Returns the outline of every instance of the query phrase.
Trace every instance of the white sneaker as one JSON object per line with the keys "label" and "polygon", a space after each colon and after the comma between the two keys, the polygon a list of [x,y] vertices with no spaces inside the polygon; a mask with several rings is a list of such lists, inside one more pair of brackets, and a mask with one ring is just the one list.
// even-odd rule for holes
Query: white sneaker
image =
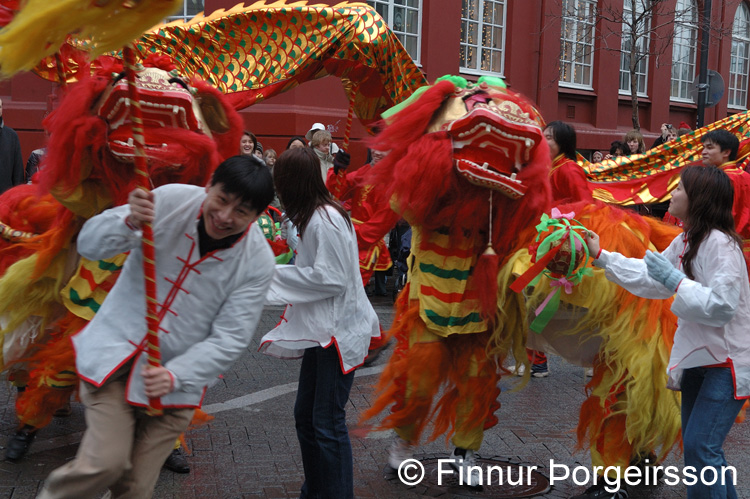
{"label": "white sneaker", "polygon": [[[546,362],[542,364],[532,364],[531,377],[540,378],[549,377],[549,371]],[[525,373],[525,365],[518,365],[518,370],[515,374],[519,377],[523,377]],[[516,370],[516,366],[511,366],[507,369],[512,372]]]}
{"label": "white sneaker", "polygon": [[389,466],[395,470],[398,470],[402,462],[413,457],[413,446],[399,437],[396,437],[389,450],[388,462]]}
{"label": "white sneaker", "polygon": [[476,462],[476,458],[473,450],[465,450],[465,457],[456,454],[456,449],[454,449],[450,457],[451,462],[449,463],[454,470],[459,473],[459,485],[465,485],[470,487],[481,488],[482,486],[482,480],[481,471]]}

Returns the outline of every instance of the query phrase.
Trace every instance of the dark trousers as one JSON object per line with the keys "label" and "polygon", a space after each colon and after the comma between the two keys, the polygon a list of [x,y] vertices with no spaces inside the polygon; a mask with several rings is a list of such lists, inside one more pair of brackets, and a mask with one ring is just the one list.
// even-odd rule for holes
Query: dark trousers
{"label": "dark trousers", "polygon": [[344,375],[341,370],[338,350],[332,345],[328,348],[316,347],[305,350],[300,372],[299,384],[294,411],[296,429],[301,450],[305,476],[300,497],[307,499],[353,499],[353,468],[352,451],[347,428],[345,408],[354,378],[354,371]]}

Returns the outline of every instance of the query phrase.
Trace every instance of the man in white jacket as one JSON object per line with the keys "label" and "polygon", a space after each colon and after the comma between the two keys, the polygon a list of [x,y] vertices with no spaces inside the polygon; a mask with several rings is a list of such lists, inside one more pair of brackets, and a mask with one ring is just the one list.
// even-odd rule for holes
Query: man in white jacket
{"label": "man in white jacket", "polygon": [[[74,460],[51,473],[39,498],[72,498],[95,497],[108,487],[113,497],[150,498],[163,463],[171,451],[176,438],[187,428],[194,411],[201,404],[207,385],[246,350],[260,317],[274,267],[273,255],[256,221],[273,197],[273,184],[270,172],[257,158],[235,156],[220,164],[206,188],[175,184],[159,187],[151,193],[138,189],[130,193],[128,204],[108,210],[86,221],[77,240],[79,254],[94,261],[131,251],[119,278],[93,320],[73,338],[77,369],[81,379],[80,396],[86,407],[87,430]],[[154,231],[161,367],[147,367],[145,303],[141,226],[151,221]],[[149,398],[161,398],[164,414],[155,418],[144,414]]]}

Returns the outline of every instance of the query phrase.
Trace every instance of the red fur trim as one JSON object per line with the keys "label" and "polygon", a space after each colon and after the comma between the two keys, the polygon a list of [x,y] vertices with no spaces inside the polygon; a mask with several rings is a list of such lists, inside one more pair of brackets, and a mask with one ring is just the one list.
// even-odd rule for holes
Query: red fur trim
{"label": "red fur trim", "polygon": [[[108,126],[103,120],[91,113],[96,101],[109,83],[109,78],[93,77],[85,80],[72,87],[60,106],[45,120],[44,125],[51,134],[44,167],[40,176],[40,189],[45,193],[56,187],[63,195],[70,193],[79,186],[84,179],[100,186],[116,205],[126,202],[127,194],[135,185],[134,165],[119,161],[109,152],[107,141]],[[196,80],[191,83],[203,94],[211,93],[218,99],[227,115],[228,133],[213,133],[213,139],[201,133],[172,128],[157,129],[149,128],[146,132],[148,142],[168,144],[165,149],[149,153],[149,169],[152,182],[156,186],[174,182],[204,185],[215,168],[223,160],[238,153],[239,142],[242,131],[242,121],[238,113],[227,104],[223,96],[205,83]],[[100,73],[117,69],[116,64],[100,59]]]}
{"label": "red fur trim", "polygon": [[104,55],[99,57],[92,62],[94,73],[97,77],[102,77],[106,79],[111,78],[112,74],[120,74],[124,69],[122,61],[111,56]]}
{"label": "red fur trim", "polygon": [[[444,132],[426,133],[427,127],[454,90],[452,82],[444,81],[435,85],[423,94],[418,101],[394,116],[392,125],[386,127],[370,144],[371,148],[391,152],[373,168],[368,182],[383,188],[385,200],[395,197],[399,206],[395,207],[411,224],[421,225],[426,231],[449,226],[453,237],[474,239],[477,254],[486,247],[489,209],[488,190],[470,183],[454,171],[451,138]],[[529,194],[517,201],[498,194],[493,199],[493,245],[497,254],[506,255],[517,241],[516,235],[523,229],[535,225],[542,213],[548,211],[551,205],[551,192],[548,176],[550,162],[548,145],[542,140],[536,148],[530,160],[516,177],[529,187]],[[519,94],[509,92],[510,97],[526,112],[536,115],[533,105]]]}
{"label": "red fur trim", "polygon": [[85,325],[86,321],[68,312],[66,317],[60,321],[56,332],[50,334],[46,340],[40,343],[28,358],[17,361],[30,366],[29,379],[26,390],[20,394],[16,402],[16,410],[19,421],[39,428],[48,425],[55,411],[60,408],[66,403],[77,388],[77,381],[69,386],[59,387],[51,386],[48,381],[64,371],[75,372],[75,354],[70,337]]}
{"label": "red fur trim", "polygon": [[170,56],[164,55],[153,54],[149,54],[142,63],[144,67],[152,67],[160,69],[168,72],[173,70],[177,68]]}
{"label": "red fur trim", "polygon": [[[434,419],[434,428],[428,440],[433,440],[444,434],[449,437],[458,431],[471,431],[480,426],[486,430],[498,422],[493,413],[499,406],[496,399],[499,394],[494,360],[487,358],[486,349],[489,333],[450,336],[439,341],[409,344],[426,329],[419,316],[418,302],[408,302],[406,290],[400,296],[397,307],[396,320],[388,334],[396,337],[397,343],[390,361],[376,385],[378,396],[369,409],[362,414],[360,422],[364,423],[391,406],[391,413],[375,428],[381,430],[389,428],[412,427],[412,437],[415,442],[419,440],[428,422]],[[467,378],[466,367],[472,364],[471,358],[478,359],[478,376]],[[410,397],[406,397],[407,385],[412,388]],[[459,413],[464,415],[462,420],[456,419]],[[440,395],[446,387],[451,387]]]}
{"label": "red fur trim", "polygon": [[14,229],[36,234],[33,238],[10,241],[0,238],[0,275],[3,275],[9,266],[36,253],[37,259],[34,275],[30,276],[30,279],[38,278],[49,265],[52,260],[68,243],[78,228],[72,213],[65,209],[49,194],[40,194],[36,185],[23,184],[5,191],[0,197],[0,220]]}
{"label": "red fur trim", "polygon": [[107,147],[107,124],[100,118],[92,114],[92,109],[96,101],[108,84],[110,79],[93,77],[80,82],[72,87],[57,109],[45,119],[44,126],[50,133],[49,143],[39,178],[41,192],[49,192],[54,187],[65,193],[70,193],[87,177],[102,184],[106,191],[111,193],[121,191],[128,183],[133,169],[131,165],[114,160]]}
{"label": "red fur trim", "polygon": [[[57,214],[58,205],[52,197],[48,195],[37,198],[36,193],[36,186],[28,184],[23,184],[5,191],[0,197],[0,221],[13,229],[38,235],[49,229],[52,225]],[[38,244],[29,244],[29,240],[21,240],[13,242],[0,237],[0,275],[4,274],[6,269],[11,265],[22,258],[30,256]]]}
{"label": "red fur trim", "polygon": [[446,80],[436,84],[422,94],[417,101],[389,119],[393,124],[384,128],[382,132],[371,141],[371,148],[381,151],[389,151],[396,157],[401,157],[411,143],[415,142],[425,135],[427,128],[436,112],[450,95],[455,91],[455,85],[451,82]]}

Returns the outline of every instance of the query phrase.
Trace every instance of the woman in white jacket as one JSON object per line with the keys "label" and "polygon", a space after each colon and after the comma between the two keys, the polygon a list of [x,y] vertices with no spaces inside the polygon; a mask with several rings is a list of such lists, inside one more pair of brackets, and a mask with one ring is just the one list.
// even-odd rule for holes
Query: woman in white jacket
{"label": "woman in white jacket", "polygon": [[345,418],[345,408],[354,377],[354,369],[363,363],[371,338],[380,336],[377,317],[366,296],[360,278],[356,238],[351,221],[346,212],[330,195],[320,175],[320,162],[312,148],[289,149],[280,155],[274,169],[274,183],[289,218],[299,232],[296,264],[278,266],[266,301],[270,304],[288,304],[280,324],[262,338],[261,351],[282,358],[303,357],[294,412],[297,432],[302,454],[305,477],[300,498],[353,498],[353,468],[351,448]]}
{"label": "woman in white jacket", "polygon": [[659,299],[675,296],[671,309],[679,319],[668,367],[669,387],[682,392],[682,430],[685,465],[698,480],[688,487],[688,498],[737,498],[733,483],[737,475],[728,466],[721,447],[745,400],[750,397],[750,342],[747,337],[750,326],[750,286],[740,238],[735,231],[732,213],[734,190],[729,177],[719,168],[693,166],[682,171],[680,183],[672,194],[668,213],[684,221],[684,232],[676,238],[662,254],[647,251],[643,260],[601,250],[597,234],[589,233],[587,243],[592,254],[596,256],[595,265],[605,269],[607,278],[640,297]]}

